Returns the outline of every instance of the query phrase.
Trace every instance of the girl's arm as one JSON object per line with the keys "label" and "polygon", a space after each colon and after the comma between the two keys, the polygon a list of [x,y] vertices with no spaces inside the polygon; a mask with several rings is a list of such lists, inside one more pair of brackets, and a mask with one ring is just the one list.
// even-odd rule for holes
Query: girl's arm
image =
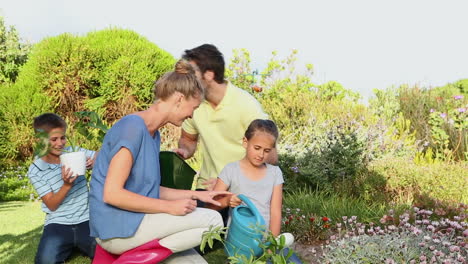
{"label": "girl's arm", "polygon": [[168,213],[174,215],[184,215],[193,211],[196,207],[196,202],[191,199],[184,199],[168,201],[166,200],[151,198],[126,190],[124,186],[130,174],[133,162],[133,158],[131,152],[126,148],[121,148],[111,160],[104,185],[103,198],[104,202],[119,208],[130,211],[146,213]]}
{"label": "girl's arm", "polygon": [[277,237],[280,233],[281,228],[282,206],[282,190],[283,184],[279,184],[279,185],[274,186],[271,200],[270,209],[270,230],[275,237]]}
{"label": "girl's arm", "polygon": [[[229,206],[230,199],[232,195],[228,195],[230,194],[226,195],[221,195],[215,199],[221,205],[217,206],[212,204],[207,204],[206,207],[211,209],[218,210],[218,211]],[[214,191],[226,191],[228,190],[228,186],[219,178],[218,177],[216,183],[214,187]]]}

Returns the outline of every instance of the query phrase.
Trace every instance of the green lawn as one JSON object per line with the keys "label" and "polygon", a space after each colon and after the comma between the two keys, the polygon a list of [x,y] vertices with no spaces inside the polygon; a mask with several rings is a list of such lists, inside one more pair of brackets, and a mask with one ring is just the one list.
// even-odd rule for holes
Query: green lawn
{"label": "green lawn", "polygon": [[[22,264],[30,264],[34,262],[34,258],[41,234],[44,221],[44,214],[40,208],[40,202],[0,202],[0,264],[9,264],[13,263]],[[205,257],[209,263],[225,263],[226,257],[221,248],[209,253]],[[91,263],[90,259],[75,253],[67,263],[72,264],[87,264]]]}

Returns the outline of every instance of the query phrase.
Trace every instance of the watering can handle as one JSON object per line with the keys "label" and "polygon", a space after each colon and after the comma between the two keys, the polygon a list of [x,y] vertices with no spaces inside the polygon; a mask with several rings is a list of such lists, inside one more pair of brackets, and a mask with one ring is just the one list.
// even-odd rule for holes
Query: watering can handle
{"label": "watering can handle", "polygon": [[256,221],[262,225],[266,224],[265,223],[265,221],[263,217],[260,213],[256,207],[245,195],[239,193],[238,198],[241,200],[252,210],[256,217]]}

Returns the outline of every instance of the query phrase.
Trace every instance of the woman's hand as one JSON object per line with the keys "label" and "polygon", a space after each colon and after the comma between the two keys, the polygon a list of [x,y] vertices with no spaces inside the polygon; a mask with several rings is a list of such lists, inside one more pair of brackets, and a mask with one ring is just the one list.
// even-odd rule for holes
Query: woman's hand
{"label": "woman's hand", "polygon": [[181,200],[176,200],[170,201],[170,209],[168,213],[172,215],[182,216],[188,214],[192,212],[196,209],[197,204],[195,200],[189,199],[183,199]]}
{"label": "woman's hand", "polygon": [[229,202],[229,206],[233,208],[239,206],[242,202],[242,200],[237,197],[239,196],[235,195],[232,195]]}
{"label": "woman's hand", "polygon": [[206,203],[209,203],[217,206],[221,206],[221,203],[213,199],[215,197],[219,195],[230,195],[233,193],[226,191],[197,191],[194,197],[191,198],[196,199],[197,199]]}
{"label": "woman's hand", "polygon": [[64,185],[72,185],[73,183],[76,179],[78,175],[73,175],[73,173],[70,168],[68,168],[62,165],[61,169],[62,179],[64,181]]}

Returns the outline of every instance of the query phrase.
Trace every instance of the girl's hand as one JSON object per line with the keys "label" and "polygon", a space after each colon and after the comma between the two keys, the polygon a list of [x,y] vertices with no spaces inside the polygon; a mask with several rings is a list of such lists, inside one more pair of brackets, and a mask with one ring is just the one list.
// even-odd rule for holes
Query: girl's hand
{"label": "girl's hand", "polygon": [[192,212],[196,209],[196,205],[197,205],[196,201],[191,199],[181,199],[183,200],[178,200],[168,201],[172,204],[170,206],[170,210],[168,213],[172,215],[183,216],[188,214]]}
{"label": "girl's hand", "polygon": [[197,199],[206,203],[209,203],[217,206],[221,206],[221,203],[213,199],[215,197],[219,195],[229,195],[233,194],[227,191],[197,191],[196,194],[192,199]]}
{"label": "girl's hand", "polygon": [[236,196],[238,195],[232,195],[229,202],[230,207],[234,208],[235,207],[239,206],[242,202],[242,200],[241,200]]}
{"label": "girl's hand", "polygon": [[73,183],[76,179],[78,175],[73,175],[73,173],[70,168],[68,168],[62,165],[61,169],[62,179],[63,180],[65,185],[72,185]]}

